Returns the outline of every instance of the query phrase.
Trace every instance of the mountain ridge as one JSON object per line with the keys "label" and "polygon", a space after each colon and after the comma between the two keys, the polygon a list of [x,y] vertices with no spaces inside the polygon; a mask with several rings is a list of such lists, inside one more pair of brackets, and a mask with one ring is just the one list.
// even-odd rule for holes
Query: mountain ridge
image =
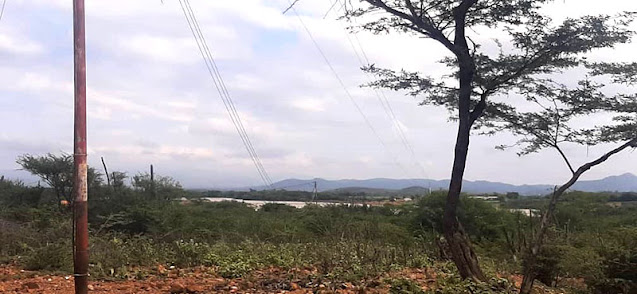
{"label": "mountain ridge", "polygon": [[[302,179],[292,178],[276,182],[272,186],[272,188],[290,190],[312,191],[314,187],[314,181],[316,181],[318,190],[321,192],[338,189],[347,188],[360,188],[394,190],[399,190],[411,187],[419,187],[430,188],[434,190],[446,189],[449,184],[449,180],[415,179],[398,179],[384,178],[358,179],[347,179],[329,180],[321,178],[309,179]],[[549,193],[553,189],[554,185],[546,184],[528,185],[530,184],[519,185],[481,180],[470,181],[466,179],[463,183],[463,191],[470,193],[500,193],[515,192],[525,195],[544,195]],[[625,173],[620,175],[615,175],[596,180],[583,180],[576,183],[570,190],[576,190],[590,192],[617,191],[618,192],[637,192],[637,176],[631,173]],[[265,187],[253,187],[260,190]]]}

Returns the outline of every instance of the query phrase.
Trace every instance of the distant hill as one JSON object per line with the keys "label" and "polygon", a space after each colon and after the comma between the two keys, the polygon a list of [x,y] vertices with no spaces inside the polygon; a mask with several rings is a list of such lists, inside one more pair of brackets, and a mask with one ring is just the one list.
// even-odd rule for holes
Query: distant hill
{"label": "distant hill", "polygon": [[591,192],[612,191],[629,192],[637,192],[637,176],[630,173],[626,173],[621,175],[615,176],[610,176],[600,180],[582,181],[576,183],[573,187],[574,190],[588,191]]}
{"label": "distant hill", "polygon": [[[380,192],[384,190],[393,190],[391,191],[406,189],[400,194],[411,194],[420,191],[421,193],[426,192],[430,188],[434,190],[447,189],[450,180],[411,179],[397,179],[379,178],[360,180],[353,179],[333,180],[329,180],[319,178],[306,180],[298,179],[287,179],[274,183],[273,187],[277,189],[312,191],[313,187],[313,182],[316,181],[318,190],[322,192],[331,190],[349,188],[349,191],[361,191]],[[523,195],[543,195],[548,193],[552,190],[554,185],[515,185],[498,182],[480,181],[463,181],[463,191],[471,193],[498,193],[517,192]],[[572,190],[577,190],[591,192],[614,191],[624,192],[637,191],[637,176],[631,173],[627,173],[622,175],[608,177],[598,180],[580,181],[573,186]],[[263,187],[257,187],[258,190]]]}

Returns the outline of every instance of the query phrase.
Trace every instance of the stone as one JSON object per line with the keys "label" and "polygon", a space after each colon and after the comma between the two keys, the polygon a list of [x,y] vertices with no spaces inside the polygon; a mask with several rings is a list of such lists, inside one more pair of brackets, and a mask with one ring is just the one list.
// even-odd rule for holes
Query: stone
{"label": "stone", "polygon": [[22,285],[23,288],[28,289],[39,289],[40,287],[37,283],[33,282],[27,282]]}
{"label": "stone", "polygon": [[187,291],[186,287],[182,284],[180,283],[175,283],[170,286],[170,292],[171,294],[180,293],[186,293]]}
{"label": "stone", "polygon": [[186,287],[187,292],[190,293],[202,293],[204,292],[204,288],[202,286],[198,285],[190,285]]}

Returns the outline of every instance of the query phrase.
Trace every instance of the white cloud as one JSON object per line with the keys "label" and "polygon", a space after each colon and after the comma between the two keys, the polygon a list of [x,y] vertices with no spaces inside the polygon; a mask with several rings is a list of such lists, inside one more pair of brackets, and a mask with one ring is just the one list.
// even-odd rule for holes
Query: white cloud
{"label": "white cloud", "polygon": [[89,111],[99,116],[95,118],[111,120],[109,119],[113,119],[113,114],[117,112],[118,118],[127,117],[138,119],[153,118],[181,122],[187,122],[193,120],[187,109],[181,109],[181,111],[176,111],[173,107],[162,108],[157,104],[144,104],[135,102],[136,97],[128,93],[119,93],[100,91],[89,88],[87,94],[87,99],[91,101],[87,107]]}
{"label": "white cloud", "polygon": [[38,43],[34,41],[23,38],[19,38],[13,35],[10,35],[6,33],[0,33],[0,52],[21,55],[35,55],[40,54],[44,52],[44,48]]}
{"label": "white cloud", "polygon": [[137,160],[144,157],[148,159],[171,160],[177,159],[180,160],[193,160],[212,159],[219,155],[210,149],[202,147],[179,146],[171,145],[150,146],[136,145],[101,146],[94,146],[90,145],[88,152],[92,154],[102,154],[115,155],[127,158],[136,157]]}
{"label": "white cloud", "polygon": [[[422,177],[423,173],[400,141],[392,121],[388,120],[373,90],[358,87],[370,79],[359,70],[360,65],[340,21],[321,19],[331,3],[327,1],[300,1],[297,9],[347,87],[387,145],[385,150],[357,112],[294,15],[281,13],[288,5],[287,0],[203,1],[192,0],[192,4],[246,129],[266,168],[275,180],[290,177],[361,178],[376,177]],[[207,73],[177,1],[136,0],[87,1],[89,142],[91,163],[100,165],[98,158],[103,155],[113,169],[134,173],[153,163],[166,175],[174,175],[187,186],[244,185],[260,184],[258,175]],[[0,121],[13,127],[3,131],[0,165],[13,167],[20,148],[41,152],[67,150],[71,147],[73,81],[70,20],[71,2],[63,0],[24,0],[16,3],[0,27],[0,53],[6,56],[0,75],[4,82],[0,87]],[[416,152],[416,160],[425,165],[425,177],[448,178],[453,153],[456,125],[447,121],[447,110],[433,107],[417,107],[418,99],[404,96],[402,92],[384,91]],[[514,140],[509,136],[473,137],[466,177],[473,179],[499,180],[517,183],[531,182],[554,183],[564,174],[560,159],[549,152],[520,158],[513,151],[499,152],[492,150],[495,144]],[[370,61],[382,67],[420,71],[435,76],[447,70],[436,62],[445,54],[436,43],[412,36],[394,34],[387,36],[361,32],[358,36]],[[627,153],[611,164],[590,173],[596,177],[634,170],[636,157]],[[635,43],[612,51],[596,53],[598,58],[634,60]],[[567,1],[556,13],[571,13],[563,7],[589,7],[591,12],[606,11],[606,3],[591,1]],[[587,158],[585,151],[575,148],[569,150],[579,162]],[[13,14],[47,15],[46,21]],[[590,151],[591,156],[605,150],[601,145]],[[406,169],[406,173],[396,166],[393,157]],[[18,34],[11,27],[29,28]]]}
{"label": "white cloud", "polygon": [[305,98],[303,99],[297,99],[292,102],[292,106],[295,108],[306,111],[315,112],[320,112],[325,111],[326,107],[325,106],[326,102],[324,100],[320,100],[313,98]]}
{"label": "white cloud", "polygon": [[197,48],[192,39],[193,38],[168,38],[159,36],[143,35],[138,35],[126,38],[121,38],[119,41],[119,46],[125,50],[127,50],[139,56],[150,58],[156,61],[166,63],[192,63],[199,60],[192,54],[184,54],[184,52],[196,52]]}

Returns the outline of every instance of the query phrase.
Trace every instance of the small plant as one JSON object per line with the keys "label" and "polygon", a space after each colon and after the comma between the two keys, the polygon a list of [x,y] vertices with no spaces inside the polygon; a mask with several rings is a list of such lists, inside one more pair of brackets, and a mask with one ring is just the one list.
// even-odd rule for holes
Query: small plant
{"label": "small plant", "polygon": [[393,294],[423,294],[425,293],[419,285],[415,281],[403,278],[397,279],[391,279],[384,282],[390,285],[389,292]]}
{"label": "small plant", "polygon": [[39,248],[33,249],[31,253],[26,256],[23,261],[25,269],[30,270],[61,271],[70,271],[72,267],[72,262],[68,257],[72,255],[70,243],[66,242],[61,243],[51,243]]}

